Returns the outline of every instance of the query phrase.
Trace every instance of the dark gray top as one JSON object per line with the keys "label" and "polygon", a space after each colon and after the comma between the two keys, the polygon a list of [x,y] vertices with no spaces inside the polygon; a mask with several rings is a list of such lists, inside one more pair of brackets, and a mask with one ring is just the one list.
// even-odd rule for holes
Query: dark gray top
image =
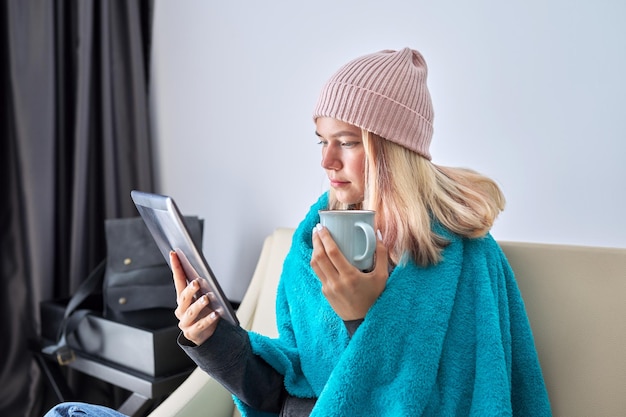
{"label": "dark gray top", "polygon": [[[301,398],[290,395],[284,387],[284,376],[279,373],[259,356],[253,353],[247,331],[224,320],[220,320],[214,334],[201,345],[197,346],[185,338],[181,333],[178,339],[179,344],[186,353],[201,369],[209,374],[245,404],[260,411],[279,413],[283,417],[309,416],[316,402],[316,398]],[[363,320],[344,321],[351,337]]]}

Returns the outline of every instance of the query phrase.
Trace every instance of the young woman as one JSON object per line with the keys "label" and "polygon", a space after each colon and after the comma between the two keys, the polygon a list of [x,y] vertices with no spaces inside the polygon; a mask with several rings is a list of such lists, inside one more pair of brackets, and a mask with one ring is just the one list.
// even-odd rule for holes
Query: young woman
{"label": "young woman", "polygon": [[[233,326],[214,313],[206,296],[194,299],[199,283],[188,284],[175,255],[171,257],[178,298],[179,344],[197,364],[231,391],[243,415],[322,416],[551,416],[549,403],[525,309],[510,266],[489,230],[504,205],[504,197],[495,182],[471,170],[433,165],[429,151],[433,130],[433,110],[426,82],[427,66],[420,52],[407,48],[397,51],[383,51],[360,57],[343,66],[324,86],[314,112],[315,132],[321,146],[323,167],[330,181],[330,190],[319,198],[294,233],[292,246],[285,261],[277,296],[278,339],[272,339]],[[372,272],[357,271],[341,254],[327,230],[320,226],[318,210],[363,208],[376,211],[376,226],[380,234]],[[93,416],[104,411],[100,407],[74,404]]]}

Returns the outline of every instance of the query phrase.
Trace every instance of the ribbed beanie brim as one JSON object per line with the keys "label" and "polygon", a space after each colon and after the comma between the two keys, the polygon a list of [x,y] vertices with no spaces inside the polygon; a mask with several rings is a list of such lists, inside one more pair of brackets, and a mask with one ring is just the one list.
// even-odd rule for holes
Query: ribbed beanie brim
{"label": "ribbed beanie brim", "polygon": [[420,52],[407,48],[397,51],[387,50],[363,56],[348,63],[332,76],[323,88],[314,111],[314,120],[320,117],[331,117],[359,127],[416,152],[430,160],[429,148],[433,133],[433,113],[432,104],[426,81],[427,75],[427,66]]}

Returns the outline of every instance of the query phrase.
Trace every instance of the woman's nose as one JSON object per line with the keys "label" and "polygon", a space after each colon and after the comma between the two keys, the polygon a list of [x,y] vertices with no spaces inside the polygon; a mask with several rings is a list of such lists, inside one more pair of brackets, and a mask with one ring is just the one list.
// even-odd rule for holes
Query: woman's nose
{"label": "woman's nose", "polygon": [[331,170],[337,170],[341,168],[341,160],[338,156],[336,152],[332,147],[328,147],[323,151],[322,156],[321,165],[324,169]]}

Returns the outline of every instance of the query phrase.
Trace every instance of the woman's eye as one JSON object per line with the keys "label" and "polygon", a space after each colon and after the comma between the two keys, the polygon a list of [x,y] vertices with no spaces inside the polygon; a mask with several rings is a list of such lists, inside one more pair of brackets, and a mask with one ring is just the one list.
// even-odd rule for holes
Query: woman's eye
{"label": "woman's eye", "polygon": [[[345,148],[349,149],[357,146],[362,142],[356,141],[350,141],[346,142],[333,142],[334,146],[340,146],[341,148]],[[330,142],[326,140],[321,139],[318,141],[318,145],[322,145],[324,147],[330,146]]]}
{"label": "woman's eye", "polygon": [[342,142],[341,145],[342,147],[347,148],[351,148],[356,146],[361,142]]}

